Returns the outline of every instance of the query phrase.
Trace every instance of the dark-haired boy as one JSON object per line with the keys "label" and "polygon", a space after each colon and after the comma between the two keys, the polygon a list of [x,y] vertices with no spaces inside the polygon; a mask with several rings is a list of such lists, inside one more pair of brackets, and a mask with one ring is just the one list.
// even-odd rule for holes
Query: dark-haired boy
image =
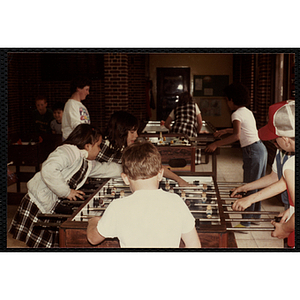
{"label": "dark-haired boy", "polygon": [[33,113],[33,117],[37,134],[39,135],[50,134],[51,132],[50,122],[54,119],[53,115],[53,111],[51,109],[47,108],[48,103],[47,102],[47,98],[43,96],[37,96],[35,100],[36,109]]}
{"label": "dark-haired boy", "polygon": [[[231,117],[233,128],[229,128],[214,132],[214,137],[220,137],[225,134],[230,133],[231,135],[223,139],[216,141],[206,147],[205,151],[212,152],[218,147],[240,141],[243,157],[243,182],[247,183],[255,181],[264,176],[265,176],[267,163],[267,149],[259,138],[255,119],[253,113],[246,107],[249,103],[249,96],[248,89],[242,83],[233,83],[225,88],[224,90],[227,100],[228,107],[233,111]],[[261,203],[257,202],[248,207],[246,211],[261,211]],[[259,214],[247,215],[243,214],[242,218],[260,218]],[[243,227],[250,226],[251,222],[242,222],[235,227]],[[248,192],[249,195],[258,191],[256,190],[252,190]]]}
{"label": "dark-haired boy", "polygon": [[53,105],[53,112],[54,120],[51,121],[50,126],[53,134],[62,134],[61,128],[62,126],[62,120],[64,108],[64,103],[60,102],[58,102]]}

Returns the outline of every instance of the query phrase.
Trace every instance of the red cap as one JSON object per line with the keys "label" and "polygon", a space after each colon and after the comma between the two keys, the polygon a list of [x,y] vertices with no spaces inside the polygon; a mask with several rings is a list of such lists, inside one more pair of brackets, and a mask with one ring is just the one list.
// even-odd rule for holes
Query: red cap
{"label": "red cap", "polygon": [[269,119],[267,125],[258,130],[259,138],[262,140],[272,140],[277,138],[280,136],[295,137],[295,101],[289,100],[280,102],[274,104],[269,107]]}

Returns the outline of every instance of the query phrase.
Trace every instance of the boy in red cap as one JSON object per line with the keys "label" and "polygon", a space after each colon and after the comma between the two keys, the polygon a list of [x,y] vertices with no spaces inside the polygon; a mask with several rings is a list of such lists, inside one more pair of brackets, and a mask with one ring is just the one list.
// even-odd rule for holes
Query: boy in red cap
{"label": "boy in red cap", "polygon": [[[282,218],[279,224],[274,221],[270,222],[275,226],[275,230],[271,233],[273,237],[282,238],[288,237],[288,246],[293,247],[295,246],[295,238],[294,234],[295,222],[294,212],[295,192],[295,156],[292,156],[284,163],[282,173],[283,175],[281,179],[258,192],[247,197],[236,200],[233,205],[233,210],[242,211],[244,210],[253,203],[272,197],[286,190],[288,193],[290,208],[278,215]],[[275,103],[269,109],[269,120],[268,124],[259,130],[259,136],[261,140],[275,140],[278,148],[290,152],[295,152],[295,101],[291,100]],[[244,187],[240,187],[234,191],[236,193],[239,188],[240,192]]]}

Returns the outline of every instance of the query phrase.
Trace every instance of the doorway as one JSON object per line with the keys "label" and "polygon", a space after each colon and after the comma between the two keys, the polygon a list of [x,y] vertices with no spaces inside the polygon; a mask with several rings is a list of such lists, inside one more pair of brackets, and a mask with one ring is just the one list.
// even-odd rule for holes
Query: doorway
{"label": "doorway", "polygon": [[181,93],[186,91],[190,92],[190,68],[187,68],[157,68],[157,120],[166,120],[171,111],[175,108]]}

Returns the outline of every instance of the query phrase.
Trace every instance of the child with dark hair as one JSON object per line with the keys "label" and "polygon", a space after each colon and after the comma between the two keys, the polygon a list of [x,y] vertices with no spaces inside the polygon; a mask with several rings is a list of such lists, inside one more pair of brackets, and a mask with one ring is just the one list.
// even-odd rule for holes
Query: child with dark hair
{"label": "child with dark hair", "polygon": [[50,126],[53,134],[62,134],[61,128],[62,124],[62,120],[64,108],[64,103],[60,102],[56,102],[52,107],[53,111],[54,120],[51,121]]}
{"label": "child with dark hair", "polygon": [[[138,132],[139,124],[137,118],[128,112],[124,111],[115,111],[111,116],[104,134],[103,139],[101,145],[101,150],[97,156],[96,160],[100,162],[112,162],[121,163],[121,159],[124,151],[126,147],[134,143],[138,136]],[[186,186],[191,185],[174,173],[165,166],[163,166],[164,170],[164,176],[177,182],[181,186]]]}
{"label": "child with dark hair", "polygon": [[101,162],[109,162],[113,161],[121,164],[121,159],[124,149],[135,141],[138,136],[137,131],[139,127],[139,123],[136,117],[128,112],[124,111],[115,111],[111,116],[103,136],[103,139],[101,145],[101,150],[98,155],[96,159]]}
{"label": "child with dark hair", "polygon": [[62,132],[63,140],[65,140],[76,126],[81,123],[90,124],[90,116],[88,111],[86,107],[82,103],[83,99],[84,101],[89,94],[91,82],[88,78],[81,78],[71,81],[71,98],[66,102],[62,119]]}
{"label": "child with dark hair", "polygon": [[53,213],[60,201],[60,198],[66,198],[70,200],[83,199],[84,192],[78,190],[85,182],[88,177],[109,177],[119,177],[121,173],[121,169],[120,165],[113,163],[109,164],[96,162],[95,159],[100,149],[100,145],[102,137],[99,130],[87,124],[79,124],[73,131],[65,142],[49,155],[47,159],[43,164],[40,172],[36,173],[34,177],[27,183],[28,192],[23,198],[10,227],[9,232],[13,234],[13,238],[23,241],[30,247],[58,247],[58,230],[52,229],[44,229],[34,225],[38,220],[38,213]]}
{"label": "child with dark hair", "polygon": [[121,175],[125,184],[129,185],[133,194],[127,197],[120,199],[116,199],[110,203],[102,217],[95,217],[89,220],[87,231],[87,237],[90,243],[95,245],[100,243],[107,237],[118,237],[121,247],[126,248],[132,247],[139,248],[178,248],[182,238],[186,248],[200,248],[201,244],[195,226],[195,220],[187,206],[177,194],[171,193],[158,189],[159,183],[163,176],[163,169],[161,163],[161,157],[156,147],[148,142],[137,142],[127,147],[124,151],[122,158],[123,173]]}
{"label": "child with dark hair", "polygon": [[[173,109],[163,125],[167,128],[172,132],[177,133],[181,133],[185,134],[190,137],[197,137],[198,133],[200,133],[202,126],[202,117],[201,112],[197,104],[194,102],[192,97],[189,92],[184,92],[179,95],[179,99],[178,104],[175,109]],[[197,149],[196,153],[195,164],[201,164],[201,149]],[[173,125],[170,124],[174,121]]]}
{"label": "child with dark hair", "polygon": [[[265,175],[267,162],[267,149],[259,138],[255,119],[253,113],[245,106],[249,104],[249,95],[248,90],[242,83],[234,83],[225,88],[225,94],[227,98],[227,102],[228,106],[233,112],[231,117],[233,128],[229,128],[214,132],[214,137],[220,137],[225,134],[230,133],[231,135],[223,139],[216,141],[206,147],[205,151],[212,152],[218,147],[240,141],[243,155],[243,182],[248,183],[257,180]],[[261,211],[261,203],[257,202],[250,206],[246,211]],[[242,215],[243,218],[260,218],[261,215],[255,214],[253,215]],[[241,227],[250,226],[251,222],[242,222],[236,227]],[[247,193],[249,194],[256,193],[258,190],[252,190]]]}
{"label": "child with dark hair", "polygon": [[44,95],[40,95],[36,97],[35,101],[36,109],[33,113],[33,117],[35,124],[36,132],[38,135],[42,135],[51,133],[51,129],[50,124],[53,119],[54,119],[53,112],[52,110],[47,107],[48,105],[47,99]]}

